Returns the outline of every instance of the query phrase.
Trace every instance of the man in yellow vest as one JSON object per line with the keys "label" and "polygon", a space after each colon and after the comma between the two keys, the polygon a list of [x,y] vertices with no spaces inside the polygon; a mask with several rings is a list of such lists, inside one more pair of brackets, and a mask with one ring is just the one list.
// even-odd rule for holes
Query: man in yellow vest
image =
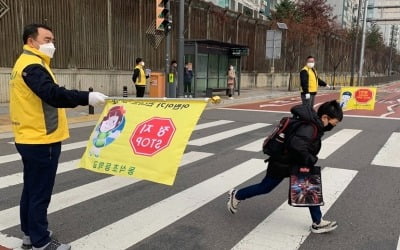
{"label": "man in yellow vest", "polygon": [[318,78],[317,72],[314,67],[315,65],[315,58],[311,56],[307,57],[306,65],[300,72],[300,78],[302,91],[301,94],[302,103],[305,104],[310,105],[312,108],[314,105],[315,97],[317,93],[318,87],[319,86],[325,86],[329,88],[329,85],[325,82]]}
{"label": "man in yellow vest", "polygon": [[132,78],[136,88],[136,97],[144,97],[145,90],[147,81],[146,81],[149,76],[150,75],[146,75],[145,72],[144,66],[145,64],[142,58],[136,58],[136,64]]}
{"label": "man in yellow vest", "polygon": [[66,89],[57,85],[55,77],[50,67],[50,61],[55,51],[53,34],[51,29],[45,25],[37,24],[31,24],[24,27],[23,38],[24,44],[22,53],[16,62],[12,71],[10,83],[10,113],[17,151],[21,156],[23,164],[24,182],[20,205],[20,211],[21,229],[24,233],[23,242],[23,248],[67,250],[71,248],[68,244],[62,244],[51,238],[52,232],[48,230],[47,209],[49,205],[57,171],[59,157],[61,152],[61,142],[69,137],[68,123],[64,108],[71,108],[80,105],[95,105],[104,103],[106,96],[98,92],[91,92]]}

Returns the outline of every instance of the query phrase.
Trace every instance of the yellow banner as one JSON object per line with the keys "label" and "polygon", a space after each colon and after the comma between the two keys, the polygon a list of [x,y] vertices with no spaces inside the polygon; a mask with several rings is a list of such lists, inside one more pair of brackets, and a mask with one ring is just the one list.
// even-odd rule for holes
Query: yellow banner
{"label": "yellow banner", "polygon": [[368,110],[374,110],[375,106],[376,94],[377,89],[374,87],[342,87],[341,89],[340,100],[340,104],[343,110],[361,109]]}
{"label": "yellow banner", "polygon": [[169,185],[173,183],[187,143],[196,124],[207,103],[205,99],[171,100],[134,99],[114,101],[108,100],[96,126],[90,137],[87,147],[80,162],[80,167],[96,172],[138,178]]}

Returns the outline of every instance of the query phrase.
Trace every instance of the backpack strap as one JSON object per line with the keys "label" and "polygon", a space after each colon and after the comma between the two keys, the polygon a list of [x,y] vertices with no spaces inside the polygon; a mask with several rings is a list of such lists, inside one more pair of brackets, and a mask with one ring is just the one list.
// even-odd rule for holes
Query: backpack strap
{"label": "backpack strap", "polygon": [[316,125],[314,123],[310,122],[314,129],[313,132],[313,138],[312,136],[313,140],[312,138],[313,142],[317,137],[318,133],[318,129]]}

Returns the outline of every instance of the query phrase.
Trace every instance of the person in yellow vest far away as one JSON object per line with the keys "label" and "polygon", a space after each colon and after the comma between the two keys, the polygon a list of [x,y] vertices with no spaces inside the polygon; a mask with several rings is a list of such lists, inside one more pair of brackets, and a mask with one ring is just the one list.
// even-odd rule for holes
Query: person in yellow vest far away
{"label": "person in yellow vest far away", "polygon": [[136,97],[144,97],[145,90],[147,81],[147,78],[149,78],[149,74],[146,74],[145,71],[144,66],[145,64],[142,58],[136,58],[136,64],[132,78],[136,88]]}
{"label": "person in yellow vest far away", "polygon": [[72,248],[67,244],[62,244],[51,238],[53,232],[48,229],[47,210],[50,202],[56,175],[61,148],[61,142],[69,137],[69,132],[66,114],[64,108],[71,108],[81,105],[96,105],[104,103],[106,97],[103,93],[73,90],[69,90],[59,86],[50,67],[50,62],[55,51],[54,38],[51,28],[42,24],[31,24],[24,27],[23,40],[24,44],[22,53],[17,60],[12,71],[10,82],[10,113],[16,148],[21,156],[23,165],[23,188],[20,203],[20,211],[21,229],[24,233],[22,244],[22,249],[65,250]]}
{"label": "person in yellow vest far away", "polygon": [[324,86],[328,88],[330,88],[330,86],[325,82],[319,78],[316,69],[314,68],[315,64],[315,58],[312,56],[308,56],[306,61],[306,65],[304,67],[300,72],[300,79],[302,91],[301,94],[302,103],[305,104],[310,105],[312,108],[314,105],[315,97],[317,93],[318,89],[318,86]]}

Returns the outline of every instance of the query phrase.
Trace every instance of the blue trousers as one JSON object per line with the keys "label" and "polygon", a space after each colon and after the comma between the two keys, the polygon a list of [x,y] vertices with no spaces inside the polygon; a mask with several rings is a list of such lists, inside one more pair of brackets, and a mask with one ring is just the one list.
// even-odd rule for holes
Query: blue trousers
{"label": "blue trousers", "polygon": [[50,202],[56,175],[59,157],[61,152],[61,142],[57,143],[49,144],[16,144],[17,149],[22,158],[23,166],[23,181],[24,179],[23,189],[20,202],[20,210],[21,230],[28,236],[30,236],[33,247],[42,247],[51,241],[48,230],[47,211]]}
{"label": "blue trousers", "polygon": [[[249,186],[244,188],[237,191],[235,197],[239,200],[243,200],[259,195],[266,194],[270,192],[277,186],[281,183],[284,178],[279,178],[275,177],[265,176],[263,180],[260,183]],[[309,210],[311,215],[312,221],[318,224],[320,223],[322,216],[321,209],[320,211],[320,206],[311,206],[313,207],[309,207]]]}

